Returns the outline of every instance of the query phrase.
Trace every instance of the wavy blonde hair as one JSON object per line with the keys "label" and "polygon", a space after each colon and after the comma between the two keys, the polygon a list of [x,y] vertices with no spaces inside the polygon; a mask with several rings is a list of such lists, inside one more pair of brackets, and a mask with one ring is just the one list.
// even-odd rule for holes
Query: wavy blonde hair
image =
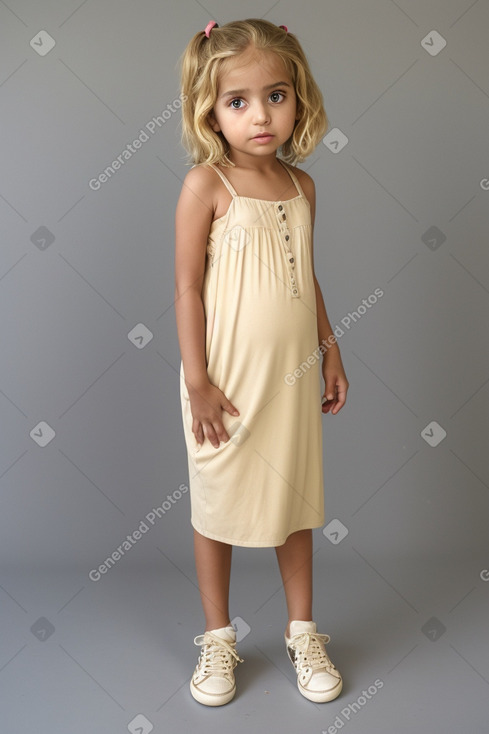
{"label": "wavy blonde hair", "polygon": [[216,133],[210,125],[209,118],[217,99],[219,75],[227,59],[238,56],[251,45],[260,51],[271,51],[282,59],[294,85],[300,117],[296,122],[292,135],[281,147],[281,158],[286,162],[293,164],[300,162],[310,155],[328,128],[328,120],[324,108],[322,94],[312,75],[307,59],[296,36],[265,20],[259,19],[248,19],[228,23],[220,27],[214,27],[208,39],[203,30],[196,33],[190,41],[180,59],[180,73],[182,108],[182,130],[181,141],[193,164],[220,163],[225,166],[235,166],[228,157],[229,145],[221,132]]}

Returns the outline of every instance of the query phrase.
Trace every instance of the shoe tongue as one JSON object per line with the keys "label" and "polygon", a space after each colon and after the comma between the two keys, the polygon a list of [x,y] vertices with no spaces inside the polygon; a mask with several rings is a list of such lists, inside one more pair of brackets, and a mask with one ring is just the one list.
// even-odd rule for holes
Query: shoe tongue
{"label": "shoe tongue", "polygon": [[211,631],[216,636],[221,638],[228,642],[236,642],[236,631],[231,625],[230,627],[226,627],[218,628]]}
{"label": "shoe tongue", "polygon": [[315,621],[303,621],[297,620],[290,622],[290,636],[307,632],[315,633],[317,630]]}

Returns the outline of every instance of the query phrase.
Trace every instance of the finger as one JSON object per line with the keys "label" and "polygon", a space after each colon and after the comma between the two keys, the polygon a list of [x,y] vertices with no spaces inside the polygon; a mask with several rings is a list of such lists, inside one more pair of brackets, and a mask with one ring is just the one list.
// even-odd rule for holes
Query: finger
{"label": "finger", "polygon": [[322,404],[322,412],[326,414],[327,413],[329,412],[332,406],[333,402],[334,401],[329,401],[325,399],[325,400]]}
{"label": "finger", "polygon": [[325,387],[325,391],[324,393],[328,401],[331,401],[335,399],[336,395],[337,386],[335,377],[328,377]]}
{"label": "finger", "polygon": [[339,412],[344,405],[346,401],[346,390],[342,390],[338,391],[337,399],[335,402],[334,408],[332,409],[332,413],[335,414]]}
{"label": "finger", "polygon": [[202,446],[202,445],[204,441],[204,435],[202,430],[200,429],[195,435],[194,433],[196,441],[199,447]]}
{"label": "finger", "polygon": [[203,426],[204,434],[215,448],[219,448],[220,442],[214,430],[214,427],[209,423],[205,423]]}
{"label": "finger", "polygon": [[227,432],[222,423],[216,423],[216,428],[215,426],[216,433],[220,440],[225,442],[229,441],[230,438]]}
{"label": "finger", "polygon": [[196,441],[199,445],[200,446],[203,444],[204,440],[204,436],[202,426],[200,422],[198,420],[194,419],[192,426],[192,431],[194,435]]}
{"label": "finger", "polygon": [[224,396],[224,399],[222,403],[222,408],[232,415],[239,415],[239,412],[235,406]]}

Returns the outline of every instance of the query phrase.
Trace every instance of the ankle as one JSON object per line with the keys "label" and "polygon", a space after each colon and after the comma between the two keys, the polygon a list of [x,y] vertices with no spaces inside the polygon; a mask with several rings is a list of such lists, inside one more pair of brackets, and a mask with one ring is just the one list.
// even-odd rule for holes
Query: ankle
{"label": "ankle", "polygon": [[229,620],[226,622],[219,621],[217,622],[213,621],[210,623],[206,623],[205,630],[205,632],[212,631],[218,629],[220,629],[226,627],[232,627],[231,621]]}
{"label": "ankle", "polygon": [[290,637],[290,625],[292,621],[313,621],[312,618],[304,619],[300,617],[295,617],[297,618],[289,619],[285,632],[285,634],[289,639]]}

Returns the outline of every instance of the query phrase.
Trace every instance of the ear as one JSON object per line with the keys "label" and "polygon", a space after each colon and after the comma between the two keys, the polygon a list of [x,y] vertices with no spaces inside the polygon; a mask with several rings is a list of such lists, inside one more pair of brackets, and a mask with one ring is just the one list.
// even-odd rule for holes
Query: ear
{"label": "ear", "polygon": [[216,133],[220,131],[220,127],[214,115],[213,111],[211,111],[208,115],[207,119],[210,125],[214,132],[216,132]]}

